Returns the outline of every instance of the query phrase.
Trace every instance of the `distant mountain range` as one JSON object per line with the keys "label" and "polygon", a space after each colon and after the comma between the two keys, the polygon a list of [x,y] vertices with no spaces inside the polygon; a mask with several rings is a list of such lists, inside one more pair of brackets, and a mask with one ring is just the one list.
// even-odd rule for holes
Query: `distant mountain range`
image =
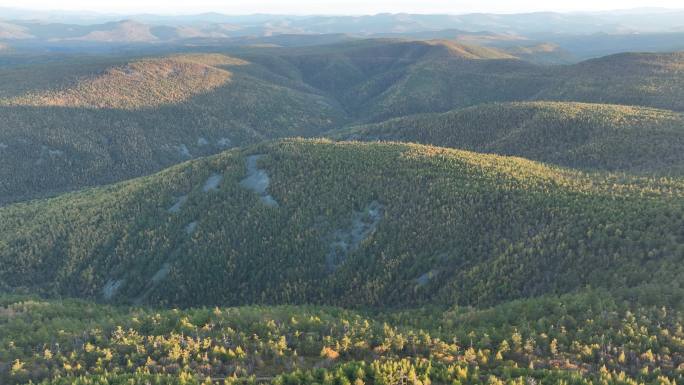
{"label": "distant mountain range", "polygon": [[636,32],[664,32],[681,31],[684,26],[684,9],[637,9],[606,12],[565,13],[543,12],[516,14],[475,13],[458,15],[389,13],[358,16],[334,15],[306,15],[302,16],[262,14],[248,15],[228,15],[217,13],[206,13],[191,15],[111,14],[76,12],[37,11],[7,8],[0,8],[4,20],[35,21],[51,24],[69,24],[90,25],[128,19],[154,25],[187,26],[201,26],[209,24],[228,24],[233,26],[234,31],[256,30],[260,28],[264,31],[279,31],[291,33],[352,33],[356,34],[405,33],[457,28],[468,31],[486,30],[496,32],[508,32],[528,34],[537,32],[567,34],[615,33]]}
{"label": "distant mountain range", "polygon": [[301,16],[203,14],[180,16],[37,13],[0,9],[0,158],[0,385],[669,385],[684,384],[684,19],[682,11],[650,10],[590,14]]}
{"label": "distant mountain range", "polygon": [[147,14],[134,15],[27,11],[0,7],[0,42],[13,42],[15,47],[24,49],[47,48],[51,50],[97,44],[113,45],[138,44],[194,44],[200,43],[265,44],[280,45],[267,39],[282,35],[330,35],[329,39],[345,39],[379,37],[418,39],[453,39],[465,43],[513,49],[517,52],[549,50],[555,54],[543,61],[554,63],[568,62],[625,51],[668,51],[684,49],[684,10],[655,9],[597,13],[534,13],[507,15],[495,14],[440,15],[384,14],[357,16],[226,15],[215,13],[170,16]]}

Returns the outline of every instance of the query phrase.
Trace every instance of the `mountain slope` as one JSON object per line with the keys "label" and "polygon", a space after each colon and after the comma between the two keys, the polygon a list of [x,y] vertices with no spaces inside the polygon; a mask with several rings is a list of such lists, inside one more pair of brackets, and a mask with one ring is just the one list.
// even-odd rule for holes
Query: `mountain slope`
{"label": "mountain slope", "polygon": [[345,120],[345,114],[333,102],[304,87],[282,82],[267,72],[243,61],[222,55],[200,54],[136,60],[122,63],[118,57],[112,67],[101,59],[69,64],[78,69],[70,70],[65,66],[10,69],[0,72],[0,79],[9,79],[0,108],[0,204],[82,187],[113,182],[150,173],[193,157],[215,153],[229,147],[257,142],[264,139],[287,136],[312,135],[337,127]]}
{"label": "mountain slope", "polygon": [[399,118],[376,124],[355,127],[332,133],[335,137],[347,139],[403,141],[437,145],[481,152],[519,156],[530,159],[576,168],[658,173],[684,174],[684,117],[681,113],[647,108],[612,105],[559,102],[524,102],[482,105],[440,114],[425,114]]}
{"label": "mountain slope", "polygon": [[536,66],[521,61],[504,52],[491,48],[465,45],[443,40],[427,41],[412,41],[393,39],[372,39],[336,44],[327,46],[289,50],[275,50],[251,53],[248,60],[260,63],[273,71],[298,80],[323,91],[335,99],[357,119],[364,121],[376,121],[412,113],[441,111],[487,101],[504,100],[519,100],[531,98],[539,91],[538,84],[544,84],[544,76]]}
{"label": "mountain slope", "polygon": [[587,61],[562,69],[558,74],[558,83],[544,89],[536,98],[543,100],[553,100],[576,101],[646,106],[680,111],[684,111],[684,52],[658,54],[654,53],[628,53],[613,55]]}
{"label": "mountain slope", "polygon": [[27,28],[14,24],[0,21],[0,39],[4,40],[27,39],[33,38],[33,37]]}
{"label": "mountain slope", "polygon": [[679,280],[684,252],[684,182],[679,179],[648,180],[607,175],[585,175],[520,159],[414,145],[343,143],[291,140],[229,152],[179,165],[153,176],[47,200],[0,208],[0,280],[7,290],[15,288],[125,302],[174,304],[315,303],[346,305],[407,305],[420,303],[483,304],[550,293],[564,293],[588,285],[613,288]]}
{"label": "mountain slope", "polygon": [[[70,59],[61,65],[30,66],[0,70],[5,86],[0,91],[0,119],[5,125],[0,135],[0,204],[144,175],[194,156],[216,153],[228,143],[241,146],[267,139],[294,136],[317,136],[350,123],[363,124],[419,113],[442,112],[486,103],[549,100],[630,104],[681,111],[684,89],[681,85],[682,54],[648,54],[620,55],[570,66],[539,66],[516,59],[499,50],[463,45],[447,41],[411,41],[392,39],[372,39],[317,46],[283,48],[235,47],[232,54],[188,54],[139,59],[122,57]],[[628,127],[629,140],[599,140],[596,145],[633,144],[616,150],[617,159],[583,159],[561,154],[544,157],[551,149],[535,155],[527,147],[500,149],[508,154],[528,154],[535,159],[585,167],[643,171],[670,172],[677,168],[679,139],[670,129],[654,121],[658,132],[645,137]],[[658,148],[667,151],[662,170],[658,162],[624,161],[624,154],[642,143],[638,154],[647,154],[652,138]],[[569,143],[554,142],[559,146],[594,145],[579,138],[567,138]],[[644,110],[646,123],[656,119],[650,111]],[[598,150],[582,149],[578,152],[594,156]],[[137,146],[121,145],[135,136]],[[605,122],[606,127],[621,129],[617,122]],[[598,113],[579,113],[579,120]],[[638,109],[627,113],[637,120]]]}
{"label": "mountain slope", "polygon": [[554,52],[555,46],[522,47],[507,54],[505,48],[498,49],[464,45],[449,41],[416,41],[392,39],[372,39],[316,47],[282,50],[268,50],[246,53],[250,61],[257,62],[277,73],[304,83],[323,91],[336,100],[360,122],[375,122],[417,113],[442,112],[484,103],[524,101],[569,101],[643,106],[684,112],[684,86],[681,75],[684,62],[683,53],[634,53],[615,55],[570,65],[537,65],[516,58],[534,57],[545,51]]}
{"label": "mountain slope", "polygon": [[78,40],[105,42],[149,42],[157,40],[157,38],[151,31],[151,26],[133,21],[126,20],[119,22],[105,24],[102,29],[98,29],[90,32],[83,36],[74,38]]}
{"label": "mountain slope", "polygon": [[80,80],[72,87],[61,90],[30,94],[4,101],[7,106],[50,106],[96,108],[136,109],[183,102],[195,95],[208,92],[229,82],[232,76],[231,72],[218,67],[246,65],[246,62],[222,55],[186,55],[135,61],[119,67],[108,68],[105,73],[93,77]]}

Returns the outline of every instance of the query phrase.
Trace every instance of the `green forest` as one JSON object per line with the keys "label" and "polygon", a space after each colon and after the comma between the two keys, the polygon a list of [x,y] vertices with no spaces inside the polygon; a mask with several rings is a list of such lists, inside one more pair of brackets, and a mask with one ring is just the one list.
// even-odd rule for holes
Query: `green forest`
{"label": "green forest", "polygon": [[684,171],[684,118],[681,113],[665,110],[631,106],[562,102],[519,102],[486,104],[442,113],[421,114],[389,120],[381,123],[355,126],[330,132],[331,137],[342,139],[413,142],[469,150],[478,152],[517,156],[552,164],[587,170],[601,170],[649,175],[681,175]]}
{"label": "green forest", "polygon": [[332,307],[288,306],[211,307],[183,310],[99,305],[75,300],[47,301],[25,296],[0,296],[0,380],[3,384],[108,385],[185,384],[357,385],[364,384],[488,384],[607,384],[611,385],[672,384],[684,382],[684,291],[655,286],[626,291],[581,290],[575,294],[520,300],[489,308],[451,307],[426,307],[397,310],[346,310]]}
{"label": "green forest", "polygon": [[[330,44],[290,48],[268,47],[244,47],[157,55],[127,55],[50,58],[51,62],[0,66],[0,205],[48,196],[146,175],[190,159],[218,153],[226,149],[283,137],[339,137],[354,126],[372,123],[395,125],[394,117],[410,123],[419,118],[421,129],[431,133],[390,136],[390,140],[416,140],[422,143],[525,157],[564,166],[611,171],[682,174],[680,113],[684,110],[684,84],[681,76],[684,60],[681,54],[621,54],[565,66],[547,66],[526,62],[494,48],[460,44],[449,41],[410,41],[394,39],[368,39]],[[457,143],[448,135],[475,129],[493,137],[479,138],[476,131]],[[542,148],[532,140],[554,138]],[[564,151],[557,150],[565,139],[572,147]],[[572,126],[572,133],[556,135]],[[503,138],[509,130],[517,135]],[[587,106],[569,102],[596,103]]]}
{"label": "green forest", "polygon": [[[0,22],[0,49],[9,36],[20,36],[0,56],[0,385],[684,385],[684,53],[624,53],[578,61],[557,45],[503,32],[423,31],[427,37],[280,34],[278,29],[307,22],[299,19],[274,25],[264,35],[228,37],[236,25],[152,26],[134,21],[113,22],[102,27]],[[25,35],[30,31],[48,37],[50,29],[87,40],[35,41]],[[605,45],[618,35],[587,36]],[[263,14],[245,18],[261,26]]]}
{"label": "green forest", "polygon": [[[628,287],[651,282],[675,281],[681,277],[684,252],[684,181],[678,178],[628,177],[622,174],[583,173],[516,158],[408,144],[344,142],[289,139],[236,150],[182,164],[155,175],[46,200],[0,208],[0,280],[10,289],[101,299],[109,295],[114,302],[179,305],[315,303],[346,306],[440,304],[483,305],[550,293],[565,293],[589,285],[596,287]],[[268,194],[277,204],[264,204],[262,196],[244,187],[248,172],[246,155],[261,154],[256,166],[268,178]]]}

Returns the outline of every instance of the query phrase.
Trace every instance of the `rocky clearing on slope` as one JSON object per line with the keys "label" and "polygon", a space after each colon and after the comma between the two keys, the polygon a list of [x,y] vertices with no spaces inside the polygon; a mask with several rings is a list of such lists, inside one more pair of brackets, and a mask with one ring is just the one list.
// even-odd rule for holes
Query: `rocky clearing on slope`
{"label": "rocky clearing on slope", "polygon": [[278,203],[267,191],[270,181],[268,173],[264,170],[258,168],[257,164],[259,159],[265,155],[251,155],[246,158],[246,162],[247,174],[246,178],[241,181],[240,185],[256,193],[260,196],[260,200],[266,205],[272,207],[278,207]]}
{"label": "rocky clearing on slope", "polygon": [[326,257],[326,265],[329,272],[333,272],[346,260],[348,256],[359,248],[362,242],[370,237],[376,229],[383,216],[384,210],[384,206],[377,201],[373,201],[362,211],[354,211],[352,214],[352,219],[350,227],[343,229],[337,229],[330,235],[329,251]]}

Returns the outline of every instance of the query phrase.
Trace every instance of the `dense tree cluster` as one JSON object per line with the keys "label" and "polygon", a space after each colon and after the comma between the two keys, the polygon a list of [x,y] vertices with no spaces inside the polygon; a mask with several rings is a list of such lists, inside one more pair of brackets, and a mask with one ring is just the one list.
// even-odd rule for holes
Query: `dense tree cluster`
{"label": "dense tree cluster", "polygon": [[682,75],[684,68],[684,53],[680,52],[654,54],[650,53],[623,53],[586,61],[569,67],[562,67],[557,73],[559,82],[552,86],[546,88],[535,98],[542,100],[582,101],[596,103],[609,103],[655,107],[684,112],[684,100],[680,97],[684,89],[684,79]]}
{"label": "dense tree cluster", "polygon": [[439,114],[423,114],[399,118],[376,124],[356,126],[333,133],[336,138],[366,140],[387,140],[422,143],[488,153],[517,156],[573,168],[631,172],[649,174],[670,174],[681,175],[684,171],[684,117],[679,113],[664,110],[616,105],[549,102],[525,102],[481,105]]}
{"label": "dense tree cluster", "polygon": [[[322,303],[340,305],[407,305],[428,302],[451,304],[481,305],[548,293],[563,293],[588,285],[599,287],[629,287],[648,282],[676,281],[681,276],[684,253],[684,186],[680,179],[638,178],[607,174],[584,174],[520,159],[415,145],[294,140],[270,143],[186,163],[152,176],[62,197],[0,208],[0,282],[6,287],[102,299],[107,287],[117,287],[112,300],[126,302],[178,304]],[[326,267],[326,256],[331,246],[331,235],[353,228],[354,217],[366,215],[372,201],[384,207],[375,227],[362,236],[333,272]],[[240,185],[246,174],[245,154],[263,154],[257,165],[271,178],[268,191],[279,205],[275,207],[263,204],[258,195]],[[212,176],[222,177],[216,191],[203,188]],[[182,199],[179,210],[170,209]]]}
{"label": "dense tree cluster", "polygon": [[132,62],[124,66],[110,68],[100,75],[83,79],[70,88],[33,93],[0,101],[3,105],[52,106],[98,108],[140,109],[183,102],[195,95],[208,92],[229,82],[233,73],[218,67],[225,66],[246,65],[246,62],[221,55],[186,55],[164,58],[143,60]]}
{"label": "dense tree cluster", "polygon": [[[654,291],[643,288],[620,294],[591,290],[571,295],[524,300],[481,310],[462,308],[428,308],[382,312],[364,312],[307,306],[291,306],[165,310],[111,307],[76,301],[53,302],[21,297],[0,297],[0,382],[10,385],[29,382],[49,384],[244,384],[269,383],[274,385],[345,384],[425,385],[432,384],[582,384],[673,384],[684,381],[684,314],[681,307],[683,291],[663,288]],[[650,297],[652,304],[641,304]]]}
{"label": "dense tree cluster", "polygon": [[[0,207],[0,384],[83,385],[257,385],[684,385],[684,140],[682,54],[625,54],[570,65],[544,67],[518,60],[501,51],[440,41],[360,40],[333,45],[286,49],[255,47],[235,49],[235,55],[188,54],[149,58],[81,58],[68,63],[0,69],[0,202],[25,201]],[[349,139],[407,141],[453,147],[283,138],[321,135]],[[96,185],[100,186],[32,202],[30,198]]]}
{"label": "dense tree cluster", "polygon": [[[48,55],[21,69],[7,65],[0,72],[0,205],[142,176],[193,157],[217,153],[229,144],[239,146],[280,137],[338,135],[335,131],[352,123],[377,122],[412,114],[442,112],[495,102],[546,100],[627,104],[683,111],[682,54],[618,55],[569,66],[540,66],[516,59],[496,49],[462,45],[446,41],[409,41],[374,39],[292,49],[256,48],[227,49],[222,53],[185,54],[146,58],[121,56],[69,58]],[[482,131],[467,136],[474,141],[453,142],[446,133],[399,135],[398,140],[423,139],[425,143],[461,145],[466,149],[527,156],[564,165],[612,170],[681,172],[681,120],[675,113],[636,108],[586,107],[551,105],[533,107],[513,104],[503,108],[483,107],[479,115],[473,110],[437,117],[408,118],[407,122],[419,123],[422,130],[440,130],[450,118],[479,118],[465,129]],[[534,113],[530,128],[515,124]],[[477,141],[484,136],[495,140],[487,145]],[[553,138],[541,147],[539,140]],[[581,128],[567,130],[575,124]]]}
{"label": "dense tree cluster", "polygon": [[[55,91],[66,95],[67,100],[46,100],[39,90],[31,92],[40,96],[21,104],[21,100],[10,99],[0,107],[0,204],[96,185],[110,183],[148,174],[192,158],[216,153],[235,146],[250,144],[269,138],[299,135],[313,135],[339,125],[343,115],[320,96],[249,75],[247,65],[226,67],[232,70],[229,82],[195,94],[186,100],[172,103],[167,98],[183,96],[205,77],[193,81],[193,69],[201,76],[207,67],[221,72],[226,70],[207,66],[229,63],[225,56],[205,55],[186,55],[166,59],[136,61],[129,65],[118,66],[86,84],[65,85],[66,91]],[[112,99],[123,105],[95,109],[92,103],[108,103]],[[11,76],[29,76],[22,70],[8,71]],[[186,73],[174,74],[174,65],[184,68]],[[183,76],[191,78],[183,81],[176,79]],[[148,103],[156,106],[143,108]]]}

